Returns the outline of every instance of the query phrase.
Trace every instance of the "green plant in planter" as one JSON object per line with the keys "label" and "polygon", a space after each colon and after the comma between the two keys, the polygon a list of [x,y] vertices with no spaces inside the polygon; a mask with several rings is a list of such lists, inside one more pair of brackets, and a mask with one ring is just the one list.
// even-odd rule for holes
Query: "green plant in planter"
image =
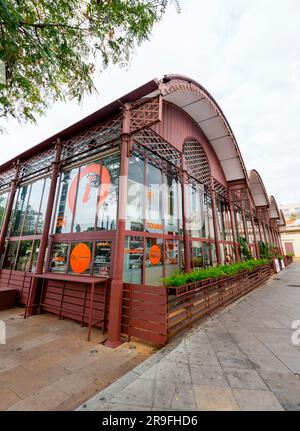
{"label": "green plant in planter", "polygon": [[241,236],[238,238],[239,246],[239,251],[242,258],[242,260],[248,260],[253,259],[253,257],[249,249],[248,242],[246,238]]}
{"label": "green plant in planter", "polygon": [[252,271],[259,266],[266,265],[270,261],[267,259],[261,259],[257,260],[251,259],[253,260],[249,260],[228,265],[224,265],[211,268],[205,269],[194,270],[188,273],[183,273],[175,274],[162,280],[166,287],[176,287],[204,280],[217,280],[228,277],[231,277],[245,271]]}
{"label": "green plant in planter", "polygon": [[283,257],[284,256],[280,255],[278,256],[278,260],[283,261]]}
{"label": "green plant in planter", "polygon": [[294,257],[294,253],[287,253],[286,256],[290,258],[293,258]]}

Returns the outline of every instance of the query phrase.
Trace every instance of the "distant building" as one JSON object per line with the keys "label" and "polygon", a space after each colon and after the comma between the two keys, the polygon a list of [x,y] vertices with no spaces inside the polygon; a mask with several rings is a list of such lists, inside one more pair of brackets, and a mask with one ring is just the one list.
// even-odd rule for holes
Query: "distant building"
{"label": "distant building", "polygon": [[300,258],[300,202],[296,203],[292,203],[280,206],[284,214],[286,222],[286,226],[281,228],[281,234],[282,242],[284,246],[286,253],[294,253],[295,257]]}

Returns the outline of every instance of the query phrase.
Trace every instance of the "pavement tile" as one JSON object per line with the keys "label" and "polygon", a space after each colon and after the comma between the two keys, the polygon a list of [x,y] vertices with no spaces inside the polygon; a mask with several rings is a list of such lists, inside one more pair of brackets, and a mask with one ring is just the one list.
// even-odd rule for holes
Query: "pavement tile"
{"label": "pavement tile", "polygon": [[241,389],[234,389],[233,391],[237,401],[242,411],[280,411],[284,410],[282,406],[273,393],[268,391],[264,391]]}
{"label": "pavement tile", "polygon": [[152,407],[153,402],[154,390],[154,381],[150,380],[139,377],[138,379],[131,383],[126,387],[118,393],[117,393],[112,401],[120,404],[131,405]]}
{"label": "pavement tile", "polygon": [[198,410],[207,411],[235,411],[240,410],[237,402],[231,389],[227,388],[223,388],[213,387],[202,385],[194,385],[194,391],[197,407]]}
{"label": "pavement tile", "polygon": [[213,386],[227,388],[229,387],[229,385],[224,372],[221,367],[207,366],[196,366],[190,365],[190,369],[192,381],[193,384]]}
{"label": "pavement tile", "polygon": [[259,375],[255,370],[249,370],[237,368],[224,368],[224,372],[231,388],[238,389],[250,389],[265,390],[269,390],[267,386]]}

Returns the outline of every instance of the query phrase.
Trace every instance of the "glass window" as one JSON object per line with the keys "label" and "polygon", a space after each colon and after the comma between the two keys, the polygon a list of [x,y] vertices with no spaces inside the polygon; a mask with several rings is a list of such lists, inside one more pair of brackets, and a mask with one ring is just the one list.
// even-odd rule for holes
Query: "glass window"
{"label": "glass window", "polygon": [[211,247],[209,242],[193,241],[191,242],[192,248],[192,267],[195,268],[207,268],[212,265]]}
{"label": "glass window", "polygon": [[98,196],[97,207],[98,211],[97,218],[97,230],[115,230],[116,228],[117,211],[118,197],[119,177],[120,165],[120,157],[121,156],[117,155],[107,157],[103,160],[103,164],[101,174],[101,183],[100,192]]}
{"label": "glass window", "polygon": [[50,271],[53,272],[65,273],[67,268],[67,264],[68,248],[69,247],[68,243],[54,243],[52,247],[52,253],[50,265]]}
{"label": "glass window", "polygon": [[147,162],[147,181],[146,204],[146,225],[145,227],[147,232],[156,233],[162,233],[163,229],[162,212],[162,174],[161,170],[155,167],[151,164]]}
{"label": "glass window", "polygon": [[146,258],[145,281],[145,285],[161,285],[163,276],[163,240],[156,238],[146,238]]}
{"label": "glass window", "polygon": [[236,229],[237,233],[237,238],[241,237],[245,237],[244,227],[243,222],[241,211],[237,209],[235,209],[234,212]]}
{"label": "glass window", "polygon": [[143,257],[144,253],[144,242],[143,238],[138,237],[134,236],[131,236],[126,238],[124,254],[124,267],[123,278],[124,282],[136,284],[141,284],[142,282]]}
{"label": "glass window", "polygon": [[48,202],[48,200],[50,188],[51,179],[50,178],[46,178],[45,180],[43,193],[42,200],[40,208],[37,226],[36,230],[36,234],[41,234],[42,232],[45,219],[45,215]]}
{"label": "glass window", "polygon": [[128,186],[127,210],[126,229],[130,230],[139,231],[144,231],[144,221],[145,217],[144,210],[145,195],[144,176],[144,160],[139,156],[135,155],[129,159]]}
{"label": "glass window", "polygon": [[55,233],[67,233],[71,232],[72,218],[74,213],[76,196],[76,191],[78,176],[78,167],[69,171],[62,173],[60,188],[60,193],[57,212],[56,221]]}
{"label": "glass window", "polygon": [[3,221],[6,207],[8,197],[8,193],[3,193],[5,194],[0,195],[0,230],[2,225]]}
{"label": "glass window", "polygon": [[170,276],[175,273],[179,271],[179,255],[178,242],[179,241],[171,239],[173,240],[166,240],[165,245],[166,243],[165,256],[166,276]]}
{"label": "glass window", "polygon": [[201,218],[201,212],[200,195],[198,186],[194,185],[188,184],[186,188],[187,198],[187,217],[188,221],[187,226],[189,235],[196,238],[200,238]]}
{"label": "glass window", "polygon": [[35,234],[36,226],[38,219],[40,207],[45,180],[43,179],[32,184],[31,187],[30,196],[25,217],[22,235],[31,235]]}
{"label": "glass window", "polygon": [[14,269],[19,242],[17,241],[12,241],[14,242],[9,242],[7,243],[7,247],[5,253],[3,265],[3,269]]}
{"label": "glass window", "polygon": [[18,271],[29,271],[30,265],[30,261],[32,250],[32,241],[20,241],[20,243],[17,256],[15,269]]}
{"label": "glass window", "polygon": [[208,220],[209,238],[212,239],[216,238],[215,237],[214,231],[213,216],[212,205],[212,201],[211,196],[209,192],[207,192],[206,195],[207,202]]}
{"label": "glass window", "polygon": [[18,236],[21,234],[24,217],[26,212],[30,191],[31,186],[29,185],[25,185],[20,188],[18,192],[15,196],[16,203],[11,227],[10,236]]}
{"label": "glass window", "polygon": [[254,241],[253,228],[250,215],[246,214],[246,221],[248,234],[249,240],[249,244],[254,244]]}
{"label": "glass window", "polygon": [[96,245],[95,252],[95,256],[93,266],[93,275],[108,277],[109,276],[111,261],[111,250],[112,242],[110,241],[103,241],[101,242],[97,242]]}
{"label": "glass window", "polygon": [[82,243],[75,242],[77,243],[72,243],[71,247],[69,267],[69,273],[78,274],[76,275],[83,274],[90,274],[91,265],[92,261],[92,242],[80,242]]}
{"label": "glass window", "polygon": [[[73,227],[74,232],[80,232],[93,231],[95,227],[95,219],[96,215],[97,201],[102,204],[103,204],[107,196],[109,184],[110,183],[106,182],[106,190],[103,190],[103,186],[101,183],[101,178],[106,177],[106,172],[97,161],[93,163],[86,165],[80,167],[79,178],[74,180],[73,179],[74,184],[78,181],[77,199],[75,208],[74,229]],[[71,187],[68,193],[68,202],[74,189]],[[108,181],[107,177],[105,181]]]}
{"label": "glass window", "polygon": [[164,216],[165,232],[169,234],[178,234],[179,230],[179,221],[181,217],[181,210],[179,207],[179,201],[178,196],[181,191],[181,187],[178,183],[176,178],[171,174],[164,174]]}
{"label": "glass window", "polygon": [[[33,245],[32,258],[31,271],[34,272],[36,271],[36,267],[38,256],[40,244],[40,240],[36,240]],[[47,252],[45,255],[47,256]]]}

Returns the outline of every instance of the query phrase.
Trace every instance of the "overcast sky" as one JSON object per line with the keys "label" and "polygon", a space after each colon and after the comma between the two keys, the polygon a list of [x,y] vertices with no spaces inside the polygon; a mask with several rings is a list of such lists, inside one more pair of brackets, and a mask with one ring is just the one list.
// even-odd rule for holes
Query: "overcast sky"
{"label": "overcast sky", "polygon": [[182,12],[179,16],[171,5],[162,22],[154,28],[150,41],[143,44],[132,57],[131,67],[127,70],[112,66],[96,79],[98,94],[86,97],[81,107],[74,102],[56,104],[49,109],[46,116],[39,119],[37,125],[27,124],[22,126],[13,120],[0,123],[8,131],[0,137],[1,147],[0,164],[84,117],[108,103],[153,78],[161,78],[164,74],[173,73],[187,75],[202,84],[217,100],[232,127],[245,162],[247,169],[256,168],[261,175],[269,194],[273,194],[279,204],[300,201],[300,27],[300,0],[181,0]]}

